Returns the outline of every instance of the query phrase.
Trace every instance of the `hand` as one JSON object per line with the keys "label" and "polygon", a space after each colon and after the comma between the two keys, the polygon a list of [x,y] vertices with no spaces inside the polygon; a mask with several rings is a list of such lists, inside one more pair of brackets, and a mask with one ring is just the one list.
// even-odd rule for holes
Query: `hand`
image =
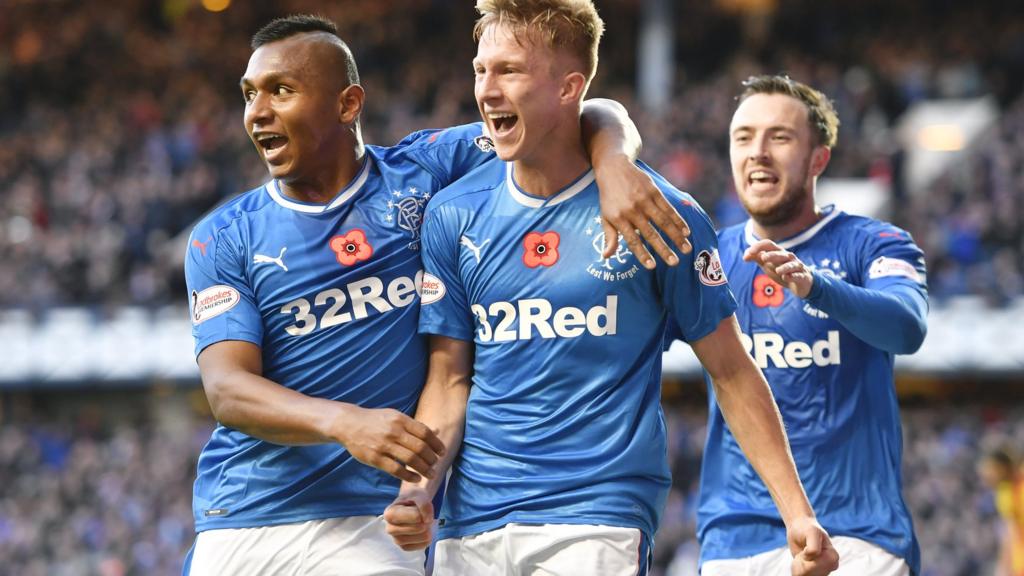
{"label": "hand", "polygon": [[657,230],[664,232],[685,255],[693,250],[687,237],[691,234],[688,225],[664,196],[648,174],[628,160],[600,171],[594,168],[599,188],[603,230],[605,234],[605,246],[603,257],[607,259],[615,255],[618,248],[618,234],[622,235],[631,251],[645,268],[654,270],[655,262],[645,244],[644,239],[669,266],[678,265],[679,259]]}
{"label": "hand", "polygon": [[408,490],[403,490],[398,497],[385,511],[383,516],[386,523],[387,532],[398,546],[407,551],[418,550],[428,547],[432,540],[433,516],[433,505],[430,497],[421,487]]}
{"label": "hand", "polygon": [[827,533],[813,517],[804,516],[797,519],[787,529],[787,537],[793,558],[791,570],[792,576],[824,576],[837,569],[839,565],[839,556],[832,544]]}
{"label": "hand", "polygon": [[748,248],[743,255],[743,259],[748,262],[754,262],[774,281],[784,286],[800,298],[806,298],[810,292],[813,285],[814,277],[809,268],[794,254],[780,247],[771,240],[760,240]]}
{"label": "hand", "polygon": [[339,423],[340,431],[336,437],[358,461],[386,472],[402,480],[414,483],[420,481],[421,474],[429,478],[434,476],[433,465],[445,452],[444,444],[427,426],[394,409],[367,409],[347,404],[349,410]]}

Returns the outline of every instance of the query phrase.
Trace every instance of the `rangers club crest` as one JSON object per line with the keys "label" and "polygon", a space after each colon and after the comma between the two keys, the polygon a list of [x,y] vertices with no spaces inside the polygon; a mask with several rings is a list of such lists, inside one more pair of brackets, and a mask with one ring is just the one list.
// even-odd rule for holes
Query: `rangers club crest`
{"label": "rangers club crest", "polygon": [[405,190],[393,190],[387,202],[384,217],[385,222],[395,225],[409,234],[411,240],[407,247],[416,251],[419,247],[420,228],[422,224],[424,209],[431,196],[429,191],[422,192],[415,187],[410,187]]}
{"label": "rangers club crest", "polygon": [[615,254],[608,258],[603,258],[605,239],[605,233],[599,227],[602,221],[600,215],[594,217],[592,223],[589,223],[585,233],[592,238],[591,245],[598,258],[587,266],[587,272],[594,277],[609,282],[613,282],[633,278],[639,272],[639,266],[630,258],[634,256],[623,238],[620,234],[619,243]]}

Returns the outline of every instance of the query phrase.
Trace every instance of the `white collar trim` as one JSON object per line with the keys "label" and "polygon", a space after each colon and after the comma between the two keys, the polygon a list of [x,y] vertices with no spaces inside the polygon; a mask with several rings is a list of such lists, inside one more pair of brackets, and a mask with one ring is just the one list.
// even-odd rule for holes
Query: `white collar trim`
{"label": "white collar trim", "polygon": [[295,201],[287,197],[281,192],[279,183],[276,179],[272,180],[265,185],[266,190],[272,199],[281,206],[300,212],[312,214],[324,213],[335,209],[342,205],[360,191],[368,177],[371,158],[367,155],[360,170],[352,181],[328,204],[308,204]]}
{"label": "white collar trim", "polygon": [[596,177],[592,169],[588,171],[574,183],[549,198],[540,198],[528,195],[522,191],[515,182],[513,176],[513,163],[506,163],[506,179],[507,187],[512,197],[519,203],[529,208],[538,208],[557,205],[570,199],[581,192],[594,182]]}
{"label": "white collar trim", "polygon": [[[790,238],[776,243],[780,248],[788,250],[806,242],[812,238],[831,221],[838,217],[841,211],[831,205],[825,208],[829,210],[828,214],[813,226]],[[745,238],[748,245],[751,245],[761,240],[755,236],[753,230],[753,223],[752,219],[748,219],[745,228]]]}

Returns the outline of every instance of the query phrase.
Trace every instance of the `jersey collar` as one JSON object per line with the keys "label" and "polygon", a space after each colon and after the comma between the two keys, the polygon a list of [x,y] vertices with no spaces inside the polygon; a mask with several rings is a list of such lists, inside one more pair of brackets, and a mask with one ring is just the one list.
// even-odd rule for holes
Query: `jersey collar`
{"label": "jersey collar", "polygon": [[[811,239],[830,222],[839,216],[841,211],[836,209],[834,205],[828,205],[822,210],[827,214],[813,226],[796,235],[784,240],[776,242],[779,247],[784,249],[789,250]],[[744,228],[746,242],[748,246],[753,244],[760,240],[755,235],[753,231],[753,223],[752,219],[748,219]]]}
{"label": "jersey collar", "polygon": [[368,177],[371,158],[368,153],[364,159],[363,164],[356,176],[332,201],[326,204],[314,204],[300,202],[287,197],[281,192],[278,180],[272,180],[265,185],[266,191],[275,202],[286,208],[305,213],[316,214],[328,212],[338,208],[360,191]]}
{"label": "jersey collar", "polygon": [[574,182],[551,197],[543,198],[530,195],[520,189],[513,178],[513,163],[506,163],[506,178],[507,188],[513,198],[519,203],[529,208],[538,208],[557,205],[570,199],[581,192],[595,181],[595,173],[590,169]]}

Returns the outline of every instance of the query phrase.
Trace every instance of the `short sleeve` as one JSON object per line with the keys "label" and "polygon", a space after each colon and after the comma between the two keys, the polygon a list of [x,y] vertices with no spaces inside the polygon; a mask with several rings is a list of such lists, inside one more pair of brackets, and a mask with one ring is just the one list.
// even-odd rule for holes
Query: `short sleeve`
{"label": "short sleeve", "polygon": [[428,206],[421,232],[421,248],[424,270],[422,289],[419,332],[423,334],[434,334],[467,341],[473,341],[475,327],[465,287],[459,271],[458,252],[459,231],[452,215],[446,214],[445,205]]}
{"label": "short sleeve", "polygon": [[440,130],[425,130],[416,132],[403,139],[395,148],[403,148],[408,157],[430,173],[439,181],[440,187],[448,186],[494,156],[492,140],[483,132],[483,123],[473,123]]}
{"label": "short sleeve", "polygon": [[690,241],[693,247],[691,254],[677,254],[681,262],[675,267],[659,266],[656,271],[660,289],[666,306],[671,313],[671,336],[692,343],[713,332],[721,322],[735,312],[737,305],[729,286],[719,255],[717,237],[713,226],[705,212],[691,199],[674,189],[666,190],[663,185],[663,191],[671,204],[676,207],[691,229]]}
{"label": "short sleeve", "polygon": [[241,340],[261,345],[263,333],[262,321],[253,292],[245,279],[243,262],[229,240],[202,222],[193,232],[189,240],[184,264],[196,357],[211,344],[226,340]]}

